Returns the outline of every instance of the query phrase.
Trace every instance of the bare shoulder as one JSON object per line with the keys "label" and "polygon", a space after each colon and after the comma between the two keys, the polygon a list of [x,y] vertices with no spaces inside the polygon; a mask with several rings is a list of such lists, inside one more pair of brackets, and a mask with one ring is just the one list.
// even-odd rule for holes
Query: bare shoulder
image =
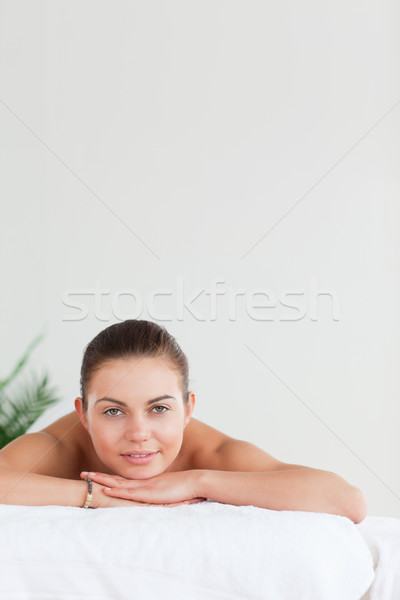
{"label": "bare shoulder", "polygon": [[306,468],[301,465],[284,463],[250,442],[234,438],[196,419],[192,418],[185,431],[187,438],[187,446],[190,450],[190,469],[204,469],[240,471],[261,471],[288,470]]}
{"label": "bare shoulder", "polygon": [[66,447],[77,447],[82,445],[84,434],[87,433],[82,424],[76,411],[73,411],[60,418],[41,430],[41,431],[53,436],[61,441]]}
{"label": "bare shoulder", "polygon": [[184,432],[184,438],[193,451],[205,445],[214,449],[218,447],[223,442],[228,439],[230,439],[229,436],[196,418],[192,417]]}
{"label": "bare shoulder", "polygon": [[86,429],[84,428],[76,411],[73,411],[60,418],[41,431],[48,434],[59,440],[64,450],[66,458],[71,466],[71,471],[78,479],[81,470],[105,470],[99,461],[90,436]]}
{"label": "bare shoulder", "polygon": [[81,458],[81,447],[77,440],[76,434],[73,430],[74,422],[70,413],[39,432],[25,434],[17,438],[0,450],[0,465],[17,470],[64,478],[76,478]]}

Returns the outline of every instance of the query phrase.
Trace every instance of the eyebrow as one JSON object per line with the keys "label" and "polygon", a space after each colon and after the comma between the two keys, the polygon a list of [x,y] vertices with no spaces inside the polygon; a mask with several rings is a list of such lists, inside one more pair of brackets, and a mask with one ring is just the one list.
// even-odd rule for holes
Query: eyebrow
{"label": "eyebrow", "polygon": [[[121,401],[109,397],[105,397],[100,399],[99,399],[95,402],[94,406],[101,402],[109,402],[117,404],[125,407],[129,407],[128,406],[125,402]],[[145,405],[151,405],[152,403],[160,401],[166,399],[171,399],[176,400],[176,398],[172,396],[168,395],[163,395],[156,398],[147,401]]]}

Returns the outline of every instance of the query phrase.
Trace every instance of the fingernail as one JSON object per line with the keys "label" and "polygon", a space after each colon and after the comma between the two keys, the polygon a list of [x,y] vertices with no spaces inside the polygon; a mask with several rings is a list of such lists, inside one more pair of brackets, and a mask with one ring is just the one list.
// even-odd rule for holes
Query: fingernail
{"label": "fingernail", "polygon": [[81,475],[86,476],[88,475],[88,472],[87,471],[83,471],[82,470]]}
{"label": "fingernail", "polygon": [[96,473],[92,472],[91,473],[90,471],[89,476],[94,477],[96,476]]}

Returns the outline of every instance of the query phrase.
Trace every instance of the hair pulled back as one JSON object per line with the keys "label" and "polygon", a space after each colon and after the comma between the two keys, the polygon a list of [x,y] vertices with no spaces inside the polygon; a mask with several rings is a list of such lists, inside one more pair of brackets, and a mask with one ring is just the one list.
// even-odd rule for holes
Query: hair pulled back
{"label": "hair pulled back", "polygon": [[81,388],[81,397],[83,401],[83,408],[86,412],[88,407],[87,400],[87,392],[91,377],[105,362],[115,359],[134,357],[159,358],[167,361],[179,374],[181,378],[181,384],[184,402],[188,403],[188,362],[186,356],[175,339],[164,327],[150,321],[131,319],[110,326],[102,331],[86,346],[82,361],[80,382]]}

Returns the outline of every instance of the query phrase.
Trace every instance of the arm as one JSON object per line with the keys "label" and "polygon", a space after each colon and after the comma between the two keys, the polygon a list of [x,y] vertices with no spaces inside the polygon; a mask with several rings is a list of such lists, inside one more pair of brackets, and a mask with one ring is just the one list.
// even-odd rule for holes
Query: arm
{"label": "arm", "polygon": [[[75,456],[71,450],[67,450],[60,440],[49,434],[42,432],[22,435],[0,450],[0,504],[32,506],[54,505],[82,507],[86,499],[88,488],[87,482],[79,479],[73,479],[74,475]],[[144,502],[136,502],[132,499],[113,498],[104,494],[104,486],[93,481],[93,498],[91,508],[144,506]]]}
{"label": "arm", "polygon": [[199,470],[197,474],[198,484],[196,490],[197,495],[219,502],[241,505],[251,505],[274,510],[294,510],[329,513],[345,516],[357,523],[365,518],[367,511],[366,501],[362,491],[350,484],[335,473],[292,464],[280,462],[253,444],[232,438],[226,438],[214,452],[198,455],[196,465]]}
{"label": "arm", "polygon": [[[0,465],[0,504],[31,506],[46,506],[51,505],[83,507],[88,491],[88,486],[86,481],[61,478],[20,471]],[[138,505],[144,505],[144,503],[116,498],[110,498],[103,493],[103,486],[93,481],[93,499],[90,508],[123,507]]]}
{"label": "arm", "polygon": [[20,471],[0,465],[0,504],[20,505],[29,506],[54,505],[82,507],[85,501],[88,489],[87,483],[85,481],[56,478],[55,477]]}
{"label": "arm", "polygon": [[71,468],[71,457],[60,440],[46,433],[40,432],[32,434],[26,434],[17,438],[0,450],[0,504],[7,504],[31,506],[48,505],[77,506],[83,506],[86,498],[88,488],[87,483],[70,478]]}
{"label": "arm", "polygon": [[366,517],[366,503],[362,492],[334,473],[305,467],[300,469],[264,472],[243,472],[208,470],[199,470],[198,475],[198,485],[196,490],[197,496],[202,496],[214,501],[238,505],[249,505],[276,510],[321,512],[345,516],[355,523],[361,522]]}

